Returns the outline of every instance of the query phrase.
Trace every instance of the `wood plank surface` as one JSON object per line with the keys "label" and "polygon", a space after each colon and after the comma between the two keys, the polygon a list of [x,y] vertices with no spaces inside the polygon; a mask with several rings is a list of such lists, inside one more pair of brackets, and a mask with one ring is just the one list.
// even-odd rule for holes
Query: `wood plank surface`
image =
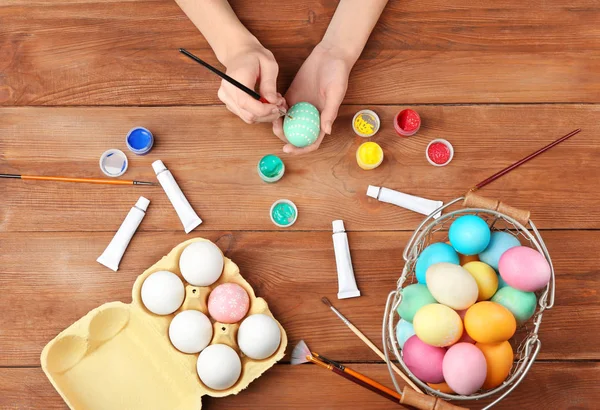
{"label": "wood plank surface", "polygon": [[[346,103],[374,104],[501,102],[599,102],[600,93],[600,52],[600,6],[596,0],[580,0],[568,3],[512,0],[471,2],[467,0],[452,2],[408,0],[389,4],[352,75]],[[217,63],[204,39],[172,0],[116,1],[12,1],[0,4],[0,105],[188,105],[217,103],[216,92],[219,83],[213,75],[182,57],[176,51],[180,46],[195,50],[212,63]],[[285,90],[304,59],[325,32],[337,2],[312,0],[299,4],[261,0],[257,2],[233,1],[233,6],[244,23],[274,53],[280,64],[280,88]]]}
{"label": "wood plank surface", "polygon": [[[378,185],[429,198],[448,201],[464,194],[471,186],[577,127],[583,127],[583,132],[485,188],[481,193],[531,211],[533,220],[543,229],[587,229],[600,227],[600,199],[596,187],[599,173],[600,125],[597,120],[600,110],[598,105],[478,105],[474,106],[417,106],[424,124],[418,134],[409,138],[398,137],[393,129],[393,118],[402,106],[375,107],[382,121],[382,128],[373,139],[382,145],[386,157],[382,165],[374,171],[363,171],[356,165],[355,152],[362,139],[351,130],[351,118],[362,106],[343,106],[332,133],[315,154],[298,157],[282,156],[286,166],[286,176],[276,184],[263,184],[256,172],[256,164],[262,155],[281,152],[282,144],[265,124],[248,126],[221,107],[133,108],[0,108],[0,173],[10,173],[102,177],[98,164],[101,153],[108,148],[119,148],[127,152],[124,139],[128,130],[137,124],[149,128],[156,136],[155,148],[146,156],[128,155],[131,164],[123,178],[156,181],[150,163],[161,158],[172,172],[195,209],[205,222],[196,230],[267,230],[275,228],[268,216],[270,205],[279,198],[292,199],[299,208],[299,219],[291,230],[329,230],[332,219],[347,219],[349,230],[413,230],[422,219],[421,215],[366,197],[367,185]],[[182,230],[181,224],[161,187],[131,187],[0,180],[0,231],[115,231],[140,194],[152,201],[141,230]],[[424,154],[427,143],[435,138],[447,138],[455,147],[455,156],[451,165],[441,168],[431,167]]]}
{"label": "wood plank surface", "polygon": [[[365,409],[374,410],[403,408],[338,376],[310,365],[293,366],[287,365],[276,365],[237,396],[221,398],[203,397],[203,410],[242,409],[350,409]],[[600,398],[597,382],[600,377],[600,365],[596,363],[567,363],[559,367],[554,363],[539,362],[532,367],[528,376],[510,395],[494,408],[500,410],[529,409],[549,409],[574,410],[597,409],[596,403]],[[40,368],[0,368],[0,408],[8,410],[43,410],[66,409],[65,404],[49,383]],[[381,364],[358,364],[351,367],[392,388],[387,366]],[[472,408],[481,408],[482,402],[471,403]]]}
{"label": "wood plank surface", "polygon": [[[356,278],[363,296],[355,299],[337,300],[337,278],[331,236],[325,232],[236,232],[232,233],[206,232],[205,237],[216,242],[230,258],[240,266],[241,273],[251,284],[258,295],[266,299],[273,313],[286,329],[289,341],[288,354],[299,340],[304,339],[316,351],[348,361],[371,361],[379,359],[358,339],[321,303],[320,298],[326,295],[360,329],[381,347],[381,326],[387,294],[392,291],[403,267],[402,252],[410,233],[382,232],[350,232],[349,237]],[[94,261],[110,240],[112,233],[70,233],[42,233],[0,234],[0,242],[3,289],[7,289],[0,300],[0,351],[0,366],[38,366],[42,347],[62,330],[94,308],[104,303],[117,300],[127,303],[131,302],[131,289],[137,275],[157,261],[179,243],[190,237],[182,233],[138,233],[133,239],[118,272],[113,272]],[[554,308],[545,313],[540,332],[542,342],[541,359],[600,359],[595,335],[600,332],[600,298],[597,291],[600,287],[600,256],[597,252],[600,231],[547,231],[543,233],[556,269],[556,302]]]}

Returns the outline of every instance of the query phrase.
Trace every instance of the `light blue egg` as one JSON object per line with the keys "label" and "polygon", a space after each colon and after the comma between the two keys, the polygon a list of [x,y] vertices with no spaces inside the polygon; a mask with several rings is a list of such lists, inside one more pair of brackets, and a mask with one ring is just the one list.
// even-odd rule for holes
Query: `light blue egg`
{"label": "light blue egg", "polygon": [[537,301],[535,293],[518,290],[509,286],[506,286],[496,292],[491,301],[499,304],[507,308],[513,315],[519,324],[522,324],[526,322],[532,317],[535,312]]}
{"label": "light blue egg", "polygon": [[438,242],[430,245],[422,251],[417,260],[415,270],[417,280],[419,283],[426,284],[426,272],[429,267],[434,264],[444,262],[460,265],[460,261],[459,256],[452,246],[442,242]]}
{"label": "light blue egg", "polygon": [[520,245],[519,239],[507,232],[499,231],[491,233],[490,241],[486,249],[479,254],[479,260],[493,267],[498,272],[498,263],[501,255],[509,249]]}
{"label": "light blue egg", "polygon": [[504,287],[508,286],[508,285],[501,276],[501,275],[498,274],[498,290]]}
{"label": "light blue egg", "polygon": [[479,254],[486,249],[490,241],[491,233],[487,223],[481,217],[474,215],[464,215],[455,220],[450,227],[449,232],[449,239],[453,247],[457,252],[467,256]]}
{"label": "light blue egg", "polygon": [[402,300],[397,309],[397,311],[401,318],[412,323],[415,314],[423,306],[437,302],[425,285],[417,283],[418,284],[412,284],[402,289]]}
{"label": "light blue egg", "polygon": [[283,129],[286,139],[293,145],[297,147],[305,147],[314,143],[318,138],[320,131],[320,115],[318,109],[308,102],[299,102],[291,107],[288,111],[288,115],[284,117],[283,124]]}
{"label": "light blue egg", "polygon": [[416,334],[412,323],[409,322],[403,319],[401,319],[398,323],[396,328],[396,332],[397,340],[399,344],[400,348],[403,348],[404,344],[408,338]]}

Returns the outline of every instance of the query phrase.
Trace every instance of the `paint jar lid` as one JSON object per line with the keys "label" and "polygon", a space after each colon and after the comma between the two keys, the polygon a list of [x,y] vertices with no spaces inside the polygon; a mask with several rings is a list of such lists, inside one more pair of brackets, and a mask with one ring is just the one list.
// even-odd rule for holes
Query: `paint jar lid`
{"label": "paint jar lid", "polygon": [[128,167],[128,160],[125,154],[121,150],[115,149],[109,149],[102,154],[99,162],[100,168],[104,174],[110,177],[118,177],[124,174]]}
{"label": "paint jar lid", "polygon": [[433,139],[427,146],[425,153],[426,157],[428,161],[431,165],[439,167],[444,166],[450,163],[453,158],[454,151],[453,147],[451,143],[444,139]]}
{"label": "paint jar lid", "polygon": [[272,183],[276,182],[282,178],[285,172],[285,165],[282,160],[278,156],[271,154],[265,156],[260,159],[257,165],[257,171],[262,180],[268,183]]}
{"label": "paint jar lid", "polygon": [[294,224],[297,219],[298,215],[298,210],[296,206],[292,201],[285,199],[281,199],[274,202],[270,209],[270,217],[272,221],[276,226],[286,228],[284,227],[289,227]]}
{"label": "paint jar lid", "polygon": [[355,133],[360,136],[366,138],[374,136],[378,131],[380,127],[380,120],[377,114],[373,110],[365,109],[360,111],[355,114],[352,120],[352,126]]}
{"label": "paint jar lid", "polygon": [[147,129],[143,127],[134,127],[127,133],[126,140],[126,144],[130,151],[138,155],[144,155],[148,153],[153,147],[154,139],[153,134]]}

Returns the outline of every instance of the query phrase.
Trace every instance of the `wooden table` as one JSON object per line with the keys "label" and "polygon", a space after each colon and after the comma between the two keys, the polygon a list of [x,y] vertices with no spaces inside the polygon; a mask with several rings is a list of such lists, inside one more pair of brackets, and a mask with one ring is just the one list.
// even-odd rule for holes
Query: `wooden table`
{"label": "wooden table", "polygon": [[[413,0],[391,1],[351,76],[348,92],[332,134],[315,154],[285,159],[287,175],[274,186],[261,182],[254,169],[261,155],[280,152],[281,146],[267,125],[246,126],[218,103],[216,77],[176,53],[183,46],[218,64],[204,40],[172,0],[129,0],[3,0],[0,9],[0,172],[99,177],[98,156],[109,147],[125,150],[124,136],[132,126],[147,126],[157,136],[153,152],[141,158],[129,153],[128,179],[155,180],[150,163],[161,158],[171,170],[205,223],[187,236],[161,188],[104,186],[0,180],[0,408],[5,409],[53,409],[66,407],[40,369],[40,352],[49,339],[93,308],[113,300],[128,302],[134,278],[182,240],[199,235],[215,241],[240,267],[243,274],[289,332],[289,352],[300,338],[317,350],[391,386],[386,366],[319,301],[326,295],[378,345],[384,303],[403,267],[402,249],[421,216],[365,197],[367,184],[380,185],[444,201],[460,196],[474,183],[579,126],[585,131],[484,189],[484,194],[531,211],[552,255],[556,270],[556,307],[545,314],[540,333],[543,348],[528,377],[498,408],[565,409],[597,408],[600,352],[596,336],[600,333],[600,197],[598,193],[600,134],[600,5],[597,0],[553,1],[494,0],[472,1]],[[236,397],[203,400],[205,409],[294,409],[399,408],[376,395],[309,365],[290,367],[289,356]],[[295,2],[257,0],[232,2],[241,19],[275,55],[280,65],[280,89],[285,90],[302,62],[322,36],[337,4],[331,0]],[[152,199],[148,213],[116,273],[94,262],[140,194]],[[361,140],[351,132],[351,116],[361,108],[372,108],[380,115],[383,126],[375,138],[387,157],[380,168],[368,172],[358,169],[353,156]],[[331,237],[331,220],[346,221],[361,298],[337,301],[337,283]],[[272,201],[290,198],[299,206],[299,221],[290,229],[275,229],[267,214]],[[424,150],[429,140],[441,137],[452,141],[456,155],[450,167],[434,168],[425,161]],[[392,118],[404,106],[416,107],[424,123],[418,135],[404,139],[394,134]]]}

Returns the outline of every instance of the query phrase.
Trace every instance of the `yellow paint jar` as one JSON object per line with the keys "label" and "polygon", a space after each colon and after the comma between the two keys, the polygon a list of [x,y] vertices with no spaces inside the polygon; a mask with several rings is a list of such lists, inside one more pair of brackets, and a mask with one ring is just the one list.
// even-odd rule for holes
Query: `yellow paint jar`
{"label": "yellow paint jar", "polygon": [[358,164],[362,169],[367,170],[371,170],[376,168],[383,162],[384,154],[382,149],[376,142],[369,141],[361,144],[357,150],[356,155],[356,159]]}

